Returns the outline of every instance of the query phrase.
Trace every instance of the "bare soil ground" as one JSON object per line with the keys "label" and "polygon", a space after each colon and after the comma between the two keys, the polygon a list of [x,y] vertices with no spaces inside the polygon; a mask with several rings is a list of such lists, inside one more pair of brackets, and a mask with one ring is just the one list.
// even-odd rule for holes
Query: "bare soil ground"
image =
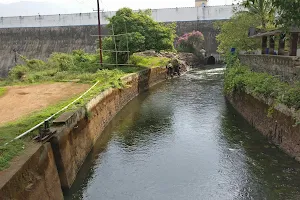
{"label": "bare soil ground", "polygon": [[7,91],[4,96],[0,96],[0,126],[8,122],[14,121],[31,113],[42,109],[47,107],[47,106],[55,104],[63,100],[67,100],[74,96],[82,93],[87,90],[90,86],[86,84],[68,83],[53,83],[49,84],[43,84],[27,86],[11,86],[7,87]]}

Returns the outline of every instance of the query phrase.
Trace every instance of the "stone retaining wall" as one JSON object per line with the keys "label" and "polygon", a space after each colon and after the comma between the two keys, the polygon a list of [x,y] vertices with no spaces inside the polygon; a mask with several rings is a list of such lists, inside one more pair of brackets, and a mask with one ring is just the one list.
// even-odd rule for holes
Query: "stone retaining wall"
{"label": "stone retaining wall", "polygon": [[282,81],[291,82],[299,81],[300,79],[300,57],[283,56],[273,55],[239,55],[240,60],[242,64],[249,66],[253,71],[258,72],[265,72],[270,74],[271,75],[278,76]]}
{"label": "stone retaining wall", "polygon": [[271,141],[278,146],[284,151],[291,156],[300,162],[300,125],[296,125],[300,120],[300,114],[291,109],[290,109],[283,105],[278,104],[273,108],[272,104],[273,104],[272,100],[268,100],[261,98],[256,98],[248,94],[244,93],[234,94],[230,96],[227,96],[227,98],[236,110],[252,125],[257,129]]}

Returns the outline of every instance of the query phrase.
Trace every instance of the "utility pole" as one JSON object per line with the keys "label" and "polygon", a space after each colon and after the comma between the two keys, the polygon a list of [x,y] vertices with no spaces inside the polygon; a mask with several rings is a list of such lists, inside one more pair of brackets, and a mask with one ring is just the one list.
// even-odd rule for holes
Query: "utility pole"
{"label": "utility pole", "polygon": [[100,65],[102,66],[103,61],[102,52],[102,45],[101,30],[101,25],[100,10],[100,5],[99,0],[97,0],[97,4],[98,20],[98,30],[99,40],[100,56]]}

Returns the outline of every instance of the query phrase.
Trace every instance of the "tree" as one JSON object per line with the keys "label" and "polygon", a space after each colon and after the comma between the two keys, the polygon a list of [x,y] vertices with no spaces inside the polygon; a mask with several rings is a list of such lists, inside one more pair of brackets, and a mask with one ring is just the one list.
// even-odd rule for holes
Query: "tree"
{"label": "tree", "polygon": [[[270,5],[274,7],[272,8],[275,8],[278,15],[277,21],[277,25],[282,25],[288,28],[289,28],[292,26],[300,26],[300,0],[270,0]],[[246,5],[253,4],[258,2],[261,0],[247,0],[245,1]]]}
{"label": "tree", "polygon": [[[136,12],[128,8],[123,8],[117,11],[116,15],[109,19],[108,28],[111,30],[109,34],[113,34],[112,30],[114,30],[114,34],[116,35],[128,33],[128,36],[124,35],[115,37],[116,42],[118,51],[123,51],[127,50],[127,37],[128,39],[128,45],[130,53],[131,54],[135,52],[147,50],[152,50],[159,51],[163,50],[172,51],[174,50],[174,45],[173,43],[176,35],[175,32],[176,24],[172,23],[173,24],[166,25],[154,21],[151,17],[151,10],[142,11]],[[115,49],[114,41],[114,37],[109,37],[102,42],[104,43],[103,47],[109,50]],[[118,53],[118,58],[120,57],[119,63],[125,63],[127,60],[127,53]],[[114,61],[115,53],[110,53],[110,58]]]}
{"label": "tree", "polygon": [[194,32],[187,33],[178,38],[177,42],[179,50],[185,52],[187,52],[197,54],[201,51],[200,50],[204,48],[204,37],[202,33],[198,31],[192,31]]}
{"label": "tree", "polygon": [[258,49],[260,46],[260,41],[256,39],[252,39],[248,37],[248,31],[250,27],[256,27],[260,25],[260,23],[259,19],[257,15],[253,15],[248,12],[238,12],[227,21],[223,22],[216,22],[215,24],[215,28],[217,28],[220,32],[217,36],[216,38],[219,43],[218,50],[219,53],[223,53],[223,54],[229,51],[233,47],[237,49],[238,50],[242,50],[249,51]]}
{"label": "tree", "polygon": [[[275,28],[275,10],[272,4],[271,0],[262,0],[250,1],[246,0],[242,2],[242,5],[248,10],[249,14],[257,16],[260,21],[260,26],[257,28],[263,29],[261,30],[265,31],[269,28],[271,29]],[[262,41],[261,48],[264,53],[266,51],[268,38],[269,37],[265,36],[263,38],[262,36]]]}

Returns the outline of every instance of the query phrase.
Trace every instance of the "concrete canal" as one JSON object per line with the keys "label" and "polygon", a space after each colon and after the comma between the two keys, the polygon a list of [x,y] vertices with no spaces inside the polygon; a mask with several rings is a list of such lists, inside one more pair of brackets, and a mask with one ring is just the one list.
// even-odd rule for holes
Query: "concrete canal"
{"label": "concrete canal", "polygon": [[112,121],[106,129],[84,163],[71,190],[65,193],[65,199],[106,199],[138,200],[197,199],[219,199],[223,200],[240,199],[300,199],[299,187],[300,183],[300,164],[270,143],[257,131],[248,124],[226,101],[222,92],[223,82],[223,68],[208,70],[195,70],[177,79],[169,80],[152,88],[147,92],[140,95],[129,103]]}

